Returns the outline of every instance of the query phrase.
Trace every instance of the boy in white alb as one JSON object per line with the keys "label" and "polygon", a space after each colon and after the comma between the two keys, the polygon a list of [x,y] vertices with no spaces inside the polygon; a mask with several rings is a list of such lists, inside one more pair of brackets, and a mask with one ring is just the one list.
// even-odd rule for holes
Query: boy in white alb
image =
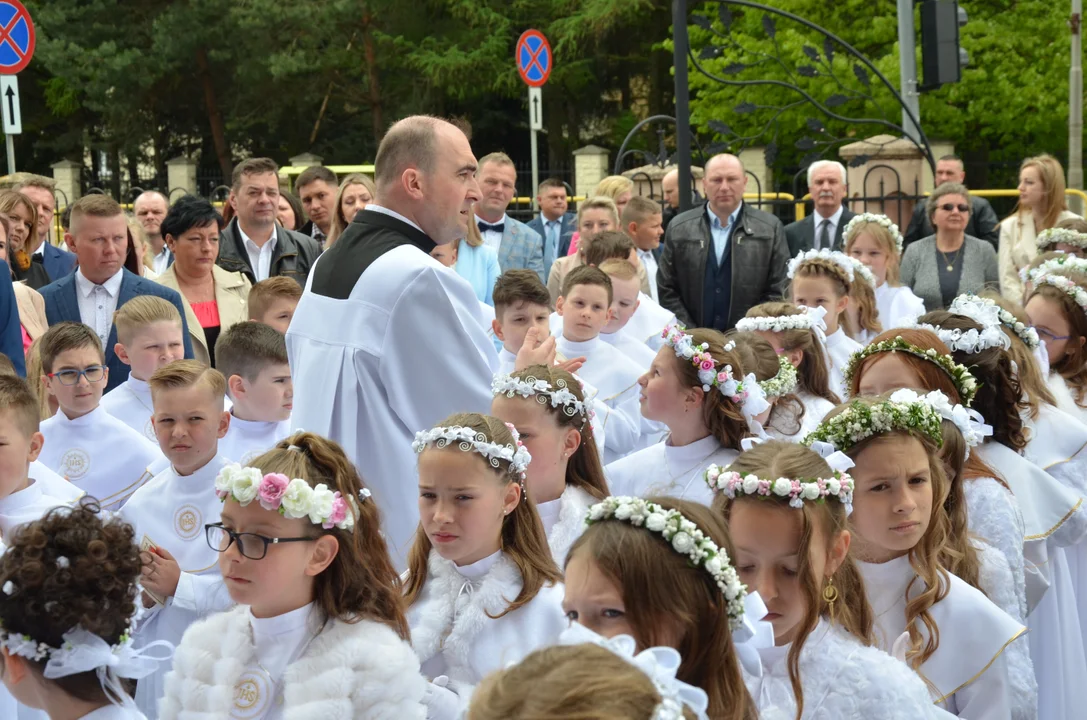
{"label": "boy in white alb", "polygon": [[147,381],[158,368],[184,357],[183,333],[181,316],[173,304],[157,296],[143,295],[129,300],[114,313],[114,324],[117,330],[117,342],[114,349],[116,356],[131,368],[128,380],[104,395],[100,404],[107,412],[142,434],[152,442],[157,442],[151,421],[152,411],[151,393]]}
{"label": "boy in white alb", "polygon": [[302,288],[294,278],[283,276],[275,276],[257,283],[250,289],[247,300],[248,319],[268,325],[285,335],[302,295]]}
{"label": "boy in white alb", "polygon": [[[177,645],[189,624],[209,614],[227,609],[232,605],[218,568],[218,553],[210,548],[205,538],[205,525],[219,521],[221,503],[215,492],[215,478],[227,461],[219,453],[219,440],[226,434],[232,418],[224,408],[226,381],[221,373],[194,360],[179,360],[156,371],[149,381],[154,401],[154,427],[162,450],[171,464],[133,495],[122,511],[125,520],[133,525],[144,565],[142,581],[144,607],[151,609],[135,630],[135,644],[140,647],[161,639]],[[170,668],[167,662],[154,673],[139,680],[135,698],[140,710],[149,718],[156,718],[158,701],[164,693],[164,678]]]}
{"label": "boy in white alb", "polygon": [[[612,287],[609,277],[597,268],[585,265],[576,268],[567,275],[556,308],[563,320],[563,334],[557,338],[557,349],[566,357],[586,357],[585,363],[578,372],[597,389],[598,397],[611,411],[604,428],[608,435],[603,454],[606,463],[624,457],[637,448],[641,435],[641,421],[638,380],[642,373],[638,365],[621,352],[601,340],[598,335],[611,316]],[[611,427],[612,421],[618,418],[636,430],[636,436],[629,438],[630,443],[615,443]]]}
{"label": "boy in white alb", "polygon": [[233,403],[229,430],[220,444],[220,452],[232,461],[243,465],[271,448],[290,433],[290,416],[293,405],[293,387],[284,336],[268,325],[249,321],[234,325],[218,338],[215,350],[216,365],[226,379],[229,397]]}
{"label": "boy in white alb", "polygon": [[56,398],[59,408],[55,415],[41,423],[44,445],[39,459],[46,466],[98,501],[103,510],[118,510],[135,491],[151,478],[148,468],[162,458],[158,448],[140,433],[106,412],[100,403],[108,377],[101,342],[93,329],[83,324],[65,321],[53,325],[41,338],[42,381],[47,392]]}

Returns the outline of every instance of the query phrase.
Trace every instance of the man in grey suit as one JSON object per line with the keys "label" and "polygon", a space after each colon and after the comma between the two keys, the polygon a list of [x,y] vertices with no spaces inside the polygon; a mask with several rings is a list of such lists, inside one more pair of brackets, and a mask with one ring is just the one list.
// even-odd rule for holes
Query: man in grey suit
{"label": "man in grey suit", "polygon": [[537,200],[541,213],[526,225],[541,235],[544,241],[544,276],[549,276],[550,268],[556,257],[562,238],[576,229],[576,214],[568,212],[568,199],[566,187],[560,178],[548,178],[539,184]]}
{"label": "man in grey suit", "polygon": [[813,163],[808,169],[808,186],[814,202],[814,214],[784,227],[791,256],[795,257],[799,252],[815,249],[843,250],[843,228],[855,214],[841,205],[846,194],[846,169],[840,162],[821,160]]}
{"label": "man in grey suit", "polygon": [[[965,230],[966,235],[988,241],[995,249],[999,249],[1000,220],[991,205],[985,198],[969,195],[970,209],[969,220]],[[917,203],[904,237],[904,248],[916,241],[936,234],[928,215],[926,202],[922,201]],[[936,187],[948,182],[960,184],[965,184],[965,172],[962,160],[956,155],[944,155],[936,163],[935,181]]]}
{"label": "man in grey suit", "polygon": [[544,240],[540,234],[523,223],[507,216],[506,211],[515,194],[516,169],[511,158],[503,152],[495,152],[481,158],[478,165],[477,178],[482,198],[474,205],[475,219],[485,245],[494,248],[498,254],[500,268],[504,272],[511,269],[531,269],[539,275],[543,283],[547,280],[544,271]]}

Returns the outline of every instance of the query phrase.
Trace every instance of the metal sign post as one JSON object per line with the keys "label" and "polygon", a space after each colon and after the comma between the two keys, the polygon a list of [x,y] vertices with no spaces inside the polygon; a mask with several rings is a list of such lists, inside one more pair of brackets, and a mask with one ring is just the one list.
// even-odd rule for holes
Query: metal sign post
{"label": "metal sign post", "polygon": [[15,172],[14,149],[14,135],[22,133],[21,116],[18,87],[17,76],[13,75],[2,75],[0,79],[0,100],[3,104],[2,110],[3,126],[6,142],[7,161],[10,174]]}
{"label": "metal sign post", "polygon": [[547,81],[553,66],[552,52],[548,40],[537,30],[531,29],[525,31],[518,40],[515,54],[519,75],[529,88],[528,99],[532,180],[532,198],[533,208],[537,209],[537,199],[539,182],[537,132],[542,129],[542,93],[541,88]]}
{"label": "metal sign post", "polygon": [[14,135],[22,133],[21,112],[16,74],[25,68],[32,58],[35,47],[35,31],[29,13],[19,0],[0,0],[0,100],[2,104],[3,130],[5,135],[8,173],[16,172],[14,153]]}

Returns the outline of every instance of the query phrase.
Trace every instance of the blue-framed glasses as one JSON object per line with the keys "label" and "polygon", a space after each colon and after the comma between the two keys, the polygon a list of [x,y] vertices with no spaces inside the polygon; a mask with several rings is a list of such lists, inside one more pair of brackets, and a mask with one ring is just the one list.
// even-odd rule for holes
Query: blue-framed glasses
{"label": "blue-framed glasses", "polygon": [[101,365],[93,365],[81,370],[71,369],[67,369],[54,373],[47,374],[48,377],[58,379],[61,384],[67,386],[74,386],[78,384],[81,377],[85,377],[89,383],[94,384],[102,381],[105,375],[105,367]]}
{"label": "blue-framed glasses", "polygon": [[1040,327],[1036,327],[1035,329],[1039,335],[1048,342],[1067,340],[1071,338],[1071,335],[1065,336],[1058,336]]}

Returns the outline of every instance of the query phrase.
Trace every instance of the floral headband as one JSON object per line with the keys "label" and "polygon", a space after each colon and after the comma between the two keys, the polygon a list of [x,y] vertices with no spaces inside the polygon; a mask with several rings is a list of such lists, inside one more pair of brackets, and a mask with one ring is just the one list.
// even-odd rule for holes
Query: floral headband
{"label": "floral headband", "polygon": [[854,400],[839,414],[822,422],[816,429],[802,440],[802,444],[810,447],[817,441],[828,443],[838,450],[845,452],[868,438],[897,430],[903,430],[924,435],[938,447],[943,445],[942,416],[933,406],[925,402],[897,402],[890,400],[881,401],[871,405]]}
{"label": "floral headband", "polygon": [[454,445],[462,452],[476,452],[484,457],[493,468],[500,469],[502,460],[507,462],[512,473],[516,474],[523,484],[526,471],[532,457],[520,441],[519,435],[513,425],[507,423],[514,440],[514,445],[491,442],[484,433],[462,426],[438,427],[416,433],[412,446],[415,453],[421,453],[429,447],[441,449]]}
{"label": "floral headband", "polygon": [[986,319],[984,324],[994,321],[1012,332],[1032,351],[1039,347],[1040,341],[1037,331],[1032,327],[1021,322],[1010,312],[998,305],[994,300],[967,293],[955,298],[949,308],[950,312],[967,316],[982,324],[982,316]]}
{"label": "floral headband", "polygon": [[1055,271],[1062,270],[1074,273],[1087,275],[1087,260],[1071,254],[1063,254],[1057,257],[1048,259],[1035,268],[1021,268],[1019,272],[1020,280],[1024,283],[1029,281],[1034,283],[1038,277]]}
{"label": "floral headband", "polygon": [[929,405],[944,419],[953,422],[962,434],[966,445],[966,459],[968,459],[972,448],[977,447],[984,443],[985,438],[993,436],[993,427],[985,423],[979,412],[951,402],[948,397],[939,391],[932,391],[923,395],[911,389],[899,389],[890,395],[890,401],[901,403],[923,403]]}
{"label": "floral headband", "polygon": [[[233,463],[225,466],[219,471],[215,481],[215,492],[222,502],[231,497],[243,507],[255,500],[266,510],[277,511],[285,517],[293,519],[308,518],[314,524],[326,529],[336,528],[350,532],[354,527],[358,508],[354,498],[344,498],[339,491],[331,491],[324,482],[312,487],[306,480],[297,478],[291,479],[280,473],[263,473],[258,469]],[[370,490],[363,488],[360,492],[360,499],[370,498]]]}
{"label": "floral headband", "polygon": [[968,329],[969,330],[952,329],[916,321],[911,323],[902,322],[901,327],[927,330],[935,334],[954,352],[962,352],[968,354],[975,354],[988,349],[997,349],[1006,350],[1010,349],[1010,341],[1000,328],[999,323],[993,325],[983,326],[982,330]]}
{"label": "floral headband", "polygon": [[898,254],[902,255],[904,242],[903,237],[897,225],[893,222],[886,215],[869,213],[866,212],[855,215],[845,226],[843,233],[843,238],[847,244],[852,238],[853,233],[860,225],[872,223],[876,224],[888,230],[894,241]]}
{"label": "floral headband", "polygon": [[852,259],[842,252],[825,249],[813,250],[799,252],[788,264],[787,277],[792,280],[800,266],[813,260],[825,260],[839,267],[850,283],[854,282],[854,265]]}
{"label": "floral headband", "polygon": [[812,330],[820,320],[801,307],[801,313],[776,317],[766,316],[741,318],[736,324],[735,328],[739,331],[784,332],[794,330]]}
{"label": "floral headband", "polygon": [[853,264],[854,268],[855,274],[858,275],[874,290],[877,284],[875,277],[869,268],[860,261],[850,256],[846,255],[849,261]]}
{"label": "floral headband", "polygon": [[1033,281],[1036,287],[1040,285],[1050,285],[1060,290],[1072,298],[1075,303],[1085,312],[1087,312],[1087,292],[1070,278],[1061,275],[1043,274]]}
{"label": "floral headband", "polygon": [[837,498],[844,506],[847,515],[851,514],[854,485],[852,477],[844,471],[835,471],[831,478],[802,479],[798,478],[778,478],[774,480],[764,480],[753,474],[742,475],[737,472],[721,468],[714,464],[708,467],[704,474],[704,479],[712,491],[721,493],[730,499],[734,499],[738,496],[789,497],[789,505],[794,508],[802,508],[804,501],[824,502],[829,497]]}
{"label": "floral headband", "polygon": [[899,336],[871,344],[853,353],[843,373],[844,385],[847,391],[852,385],[853,377],[862,362],[870,356],[887,352],[903,352],[934,363],[950,377],[963,403],[968,407],[976,395],[978,387],[977,381],[965,366],[955,362],[951,355],[943,355],[933,348],[926,349],[909,343]]}
{"label": "floral headband", "polygon": [[778,355],[778,362],[779,367],[776,375],[770,379],[757,383],[766,397],[780,397],[794,392],[798,386],[798,372],[786,355]]}
{"label": "floral headband", "polygon": [[1036,241],[1037,247],[1041,250],[1050,246],[1062,243],[1081,249],[1087,248],[1087,234],[1082,233],[1066,228],[1052,228],[1044,230],[1038,234]]}
{"label": "floral headband", "polygon": [[587,421],[591,420],[594,414],[589,403],[581,400],[569,389],[565,380],[561,378],[557,380],[554,387],[548,381],[530,376],[520,379],[507,374],[495,374],[492,383],[492,393],[496,396],[504,396],[510,398],[517,396],[524,398],[535,397],[538,403],[542,405],[550,404],[551,408],[560,409],[568,418],[579,414]]}
{"label": "floral headband", "polygon": [[[720,393],[738,405],[743,405],[752,387],[757,384],[752,374],[740,381],[736,381],[731,365],[725,365],[721,371],[716,370],[716,362],[708,351],[709,343],[694,345],[693,336],[686,333],[683,325],[677,323],[666,326],[662,334],[665,343],[673,349],[677,358],[688,361],[698,370],[698,377],[704,392],[708,392],[715,386]],[[723,348],[726,353],[735,350],[735,342],[728,342]]]}
{"label": "floral headband", "polygon": [[686,556],[693,566],[704,568],[710,575],[726,599],[730,628],[735,630],[744,626],[744,599],[747,588],[742,583],[726,552],[692,522],[675,509],[666,509],[659,505],[637,497],[612,496],[590,507],[586,521],[588,525],[607,520],[622,521],[661,535],[677,553]]}

